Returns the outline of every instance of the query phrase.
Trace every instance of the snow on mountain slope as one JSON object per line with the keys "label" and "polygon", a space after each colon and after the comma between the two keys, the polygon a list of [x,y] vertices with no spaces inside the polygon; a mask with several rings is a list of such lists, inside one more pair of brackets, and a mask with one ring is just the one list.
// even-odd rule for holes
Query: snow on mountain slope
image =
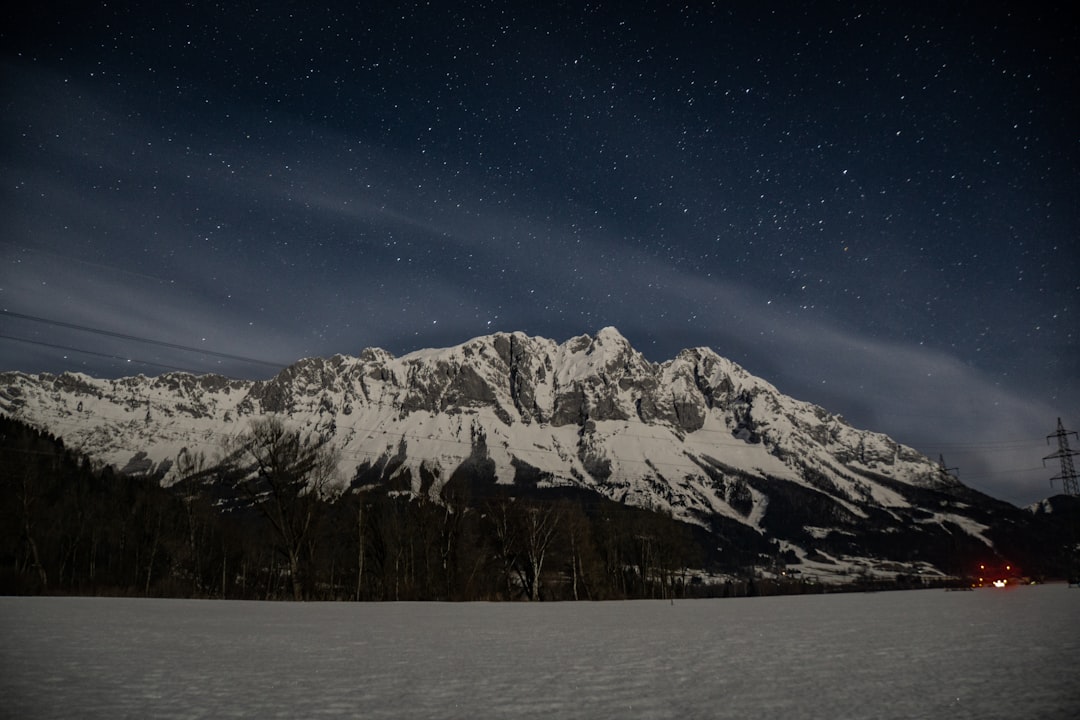
{"label": "snow on mountain slope", "polygon": [[[164,473],[165,483],[175,480],[173,462],[182,449],[215,457],[228,438],[242,432],[256,415],[276,414],[332,442],[340,450],[340,483],[395,482],[435,498],[457,470],[477,459],[492,462],[498,484],[576,485],[625,503],[669,512],[681,519],[707,526],[712,517],[724,517],[760,530],[780,486],[825,503],[828,514],[853,522],[874,515],[876,522],[907,522],[918,490],[948,493],[961,487],[933,461],[883,435],[851,428],[841,417],[789,397],[708,348],[691,348],[665,363],[650,363],[614,327],[584,335],[561,342],[511,332],[479,337],[454,347],[418,351],[396,358],[381,349],[365,349],[359,356],[301,359],[268,381],[243,381],[178,373],[103,381],[78,374],[0,373],[0,411],[62,437],[66,444],[127,473]],[[962,526],[974,535],[984,527],[971,520]]]}

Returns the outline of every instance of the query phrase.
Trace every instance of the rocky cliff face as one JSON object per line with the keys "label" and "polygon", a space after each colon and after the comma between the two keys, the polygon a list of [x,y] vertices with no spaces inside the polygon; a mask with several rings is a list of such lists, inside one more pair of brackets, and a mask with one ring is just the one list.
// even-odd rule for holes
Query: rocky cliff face
{"label": "rocky cliff face", "polygon": [[494,470],[496,483],[581,487],[625,503],[661,510],[702,526],[730,520],[782,538],[796,553],[811,554],[826,536],[850,533],[861,524],[889,533],[900,528],[962,533],[986,543],[986,516],[970,511],[972,494],[928,458],[880,434],[856,429],[824,409],[791,398],[708,348],[689,348],[665,363],[650,363],[612,327],[560,343],[519,333],[486,335],[452,348],[419,351],[397,358],[380,349],[365,349],[359,356],[303,359],[267,381],[252,382],[181,373],[103,381],[77,374],[52,375],[0,374],[0,411],[51,432],[103,463],[175,479],[174,459],[183,450],[214,456],[229,437],[245,430],[249,418],[273,412],[331,441],[341,453],[341,484],[389,483],[437,498],[451,477],[481,461]]}

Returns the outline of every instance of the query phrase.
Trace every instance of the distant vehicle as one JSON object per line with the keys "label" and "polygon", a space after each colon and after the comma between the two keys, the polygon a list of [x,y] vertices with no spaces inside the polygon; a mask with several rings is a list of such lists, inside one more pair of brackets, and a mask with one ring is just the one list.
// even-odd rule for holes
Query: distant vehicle
{"label": "distant vehicle", "polygon": [[1007,562],[1000,562],[996,563],[980,563],[976,572],[972,577],[972,587],[988,587],[1005,588],[1024,584],[1025,580],[1022,577],[1018,568]]}

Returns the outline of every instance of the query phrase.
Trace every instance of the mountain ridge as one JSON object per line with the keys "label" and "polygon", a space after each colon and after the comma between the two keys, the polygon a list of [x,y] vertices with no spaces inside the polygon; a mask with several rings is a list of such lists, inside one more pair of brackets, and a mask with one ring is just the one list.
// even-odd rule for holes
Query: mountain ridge
{"label": "mountain ridge", "polygon": [[385,485],[438,501],[448,482],[481,459],[492,468],[496,487],[573,487],[709,529],[717,522],[734,522],[775,538],[802,560],[845,545],[848,536],[924,533],[940,539],[958,532],[990,550],[994,544],[988,533],[996,502],[962,485],[936,462],[882,434],[851,427],[841,416],[791,397],[707,347],[687,348],[663,363],[650,362],[613,327],[561,342],[517,332],[487,334],[447,348],[420,349],[398,357],[378,348],[366,348],[358,355],[300,359],[268,380],[248,381],[184,373],[102,380],[79,374],[0,373],[0,411],[64,438],[66,444],[124,472],[175,482],[180,452],[217,456],[228,439],[244,431],[251,418],[277,414],[338,448],[340,486],[353,489]]}

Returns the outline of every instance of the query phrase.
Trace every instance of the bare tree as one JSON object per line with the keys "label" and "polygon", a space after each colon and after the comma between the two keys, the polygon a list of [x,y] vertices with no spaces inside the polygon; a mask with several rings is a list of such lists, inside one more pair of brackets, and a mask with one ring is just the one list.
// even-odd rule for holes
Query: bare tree
{"label": "bare tree", "polygon": [[26,463],[21,478],[19,497],[22,515],[24,537],[30,552],[30,562],[37,573],[41,592],[45,591],[48,585],[48,579],[46,570],[39,553],[38,546],[35,541],[34,520],[36,514],[33,507],[38,498],[34,488],[39,484],[34,464]]}
{"label": "bare tree", "polygon": [[515,598],[514,575],[519,562],[518,558],[520,539],[515,518],[513,499],[501,495],[487,503],[485,515],[490,527],[489,531],[494,540],[494,553],[498,561],[506,591],[506,599]]}
{"label": "bare tree", "polygon": [[523,577],[526,591],[530,600],[539,601],[544,563],[549,548],[556,535],[562,513],[560,508],[556,503],[523,503],[519,517],[520,536],[522,545]]}
{"label": "bare tree", "polygon": [[244,486],[255,505],[272,527],[280,549],[287,560],[294,600],[303,600],[306,569],[305,550],[315,536],[314,527],[322,503],[334,495],[337,453],[320,438],[304,434],[297,428],[288,428],[280,418],[272,416],[253,420],[247,432],[235,438],[229,448],[229,455],[242,471],[246,471]]}
{"label": "bare tree", "polygon": [[570,597],[577,601],[583,596],[592,599],[595,592],[592,587],[594,575],[602,575],[602,571],[596,572],[599,559],[593,542],[590,521],[580,505],[565,501],[560,501],[562,517],[561,524],[561,532],[566,570],[570,583]]}
{"label": "bare tree", "polygon": [[211,468],[203,452],[191,452],[184,446],[177,455],[175,465],[178,479],[175,486],[184,505],[186,522],[186,559],[192,582],[192,592],[197,597],[203,593],[202,561],[205,555],[202,542],[205,520],[198,511],[201,497],[197,489],[198,483],[206,477]]}
{"label": "bare tree", "polygon": [[520,589],[529,600],[538,601],[540,597],[544,564],[550,547],[556,536],[562,514],[562,508],[555,503],[535,502],[502,496],[488,503],[486,515],[495,541],[495,552],[500,562],[508,597],[516,595],[513,578],[516,574]]}

